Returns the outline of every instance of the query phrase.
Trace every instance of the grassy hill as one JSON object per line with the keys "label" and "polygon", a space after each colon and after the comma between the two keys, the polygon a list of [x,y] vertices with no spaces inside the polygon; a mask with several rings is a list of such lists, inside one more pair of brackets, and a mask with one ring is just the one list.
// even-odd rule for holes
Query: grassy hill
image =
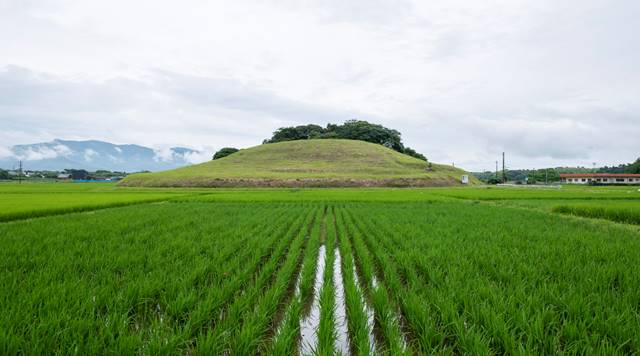
{"label": "grassy hill", "polygon": [[[224,158],[196,165],[162,172],[130,175],[119,184],[126,186],[175,187],[336,187],[359,186],[438,186],[459,185],[463,170],[449,166],[433,164],[431,171],[427,171],[427,163],[379,145],[362,141],[335,139],[294,141],[266,144],[242,150]],[[478,182],[474,177],[470,177],[472,183]]]}

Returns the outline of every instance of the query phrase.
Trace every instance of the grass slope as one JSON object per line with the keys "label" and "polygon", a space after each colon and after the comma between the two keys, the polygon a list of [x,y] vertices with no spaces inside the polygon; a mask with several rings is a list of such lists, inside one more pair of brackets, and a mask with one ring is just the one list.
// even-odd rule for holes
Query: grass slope
{"label": "grass slope", "polygon": [[[425,162],[379,145],[361,141],[349,140],[327,139],[283,142],[252,147],[221,159],[187,167],[162,172],[131,175],[121,182],[122,186],[213,187],[321,187],[370,186],[440,186],[459,185],[461,176],[465,171],[449,166],[433,164],[431,172],[426,170],[427,166]],[[470,177],[472,183],[477,183],[474,177]]]}

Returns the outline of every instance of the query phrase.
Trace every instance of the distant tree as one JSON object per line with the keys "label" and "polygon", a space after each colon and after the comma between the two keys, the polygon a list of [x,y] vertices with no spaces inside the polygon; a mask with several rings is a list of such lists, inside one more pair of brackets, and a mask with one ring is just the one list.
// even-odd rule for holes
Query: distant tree
{"label": "distant tree", "polygon": [[8,172],[4,170],[0,170],[0,178],[1,180],[5,180],[10,179],[9,173]]}
{"label": "distant tree", "polygon": [[626,166],[624,172],[625,173],[640,174],[640,159],[639,157],[636,161],[627,165]]}
{"label": "distant tree", "polygon": [[70,175],[73,180],[87,180],[89,177],[89,172],[85,170],[67,169],[66,170],[67,174],[71,174]]}
{"label": "distant tree", "polygon": [[222,158],[230,155],[234,153],[239,151],[239,149],[231,147],[224,147],[215,153],[212,159],[214,160]]}

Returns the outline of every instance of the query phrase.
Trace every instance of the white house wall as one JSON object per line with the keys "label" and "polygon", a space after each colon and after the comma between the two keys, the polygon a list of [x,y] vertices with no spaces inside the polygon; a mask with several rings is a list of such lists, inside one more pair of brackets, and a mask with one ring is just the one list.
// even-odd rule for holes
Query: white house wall
{"label": "white house wall", "polygon": [[[598,178],[563,178],[563,183],[570,184],[589,184],[592,180],[599,184],[640,184],[640,178],[613,178],[601,178],[600,177],[601,181],[597,181]],[[618,181],[618,179],[622,179],[622,181]]]}

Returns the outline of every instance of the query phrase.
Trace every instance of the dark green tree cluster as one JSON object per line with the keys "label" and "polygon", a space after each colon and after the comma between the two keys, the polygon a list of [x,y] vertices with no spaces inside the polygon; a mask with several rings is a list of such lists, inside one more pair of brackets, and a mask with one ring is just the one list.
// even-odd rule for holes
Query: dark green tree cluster
{"label": "dark green tree cluster", "polygon": [[[560,181],[560,173],[565,173],[562,168],[550,168],[546,169],[529,169],[507,170],[506,172],[506,180],[512,182],[524,182],[526,179],[529,184],[542,183],[546,182],[551,183]],[[486,171],[484,172],[480,172],[472,173],[478,178],[486,183],[493,184],[502,183],[502,171],[499,171],[497,175],[492,171]]]}
{"label": "dark green tree cluster", "polygon": [[[560,174],[567,173],[621,173],[640,174],[640,157],[635,162],[626,164],[621,164],[617,166],[607,166],[599,168],[577,167],[560,167],[541,169],[536,169],[506,170],[507,181],[524,181],[527,177],[529,184],[544,182],[556,182],[560,181]],[[496,173],[491,171],[471,173],[481,180],[490,184],[501,183],[502,172],[498,172],[497,178]]]}
{"label": "dark green tree cluster", "polygon": [[3,170],[0,169],[0,180],[5,180],[10,179],[9,173],[7,171]]}
{"label": "dark green tree cluster", "polygon": [[627,165],[625,169],[625,173],[629,173],[640,174],[640,158],[639,158],[634,162],[632,163]]}
{"label": "dark green tree cluster", "polygon": [[635,162],[627,164],[621,164],[617,166],[613,166],[609,167],[607,166],[603,167],[598,170],[599,173],[623,173],[640,174],[640,157]]}
{"label": "dark green tree cluster", "polygon": [[224,147],[216,152],[213,157],[212,159],[214,160],[222,158],[230,155],[234,153],[239,151],[239,149],[231,147]]}
{"label": "dark green tree cluster", "polygon": [[273,143],[287,141],[314,139],[348,139],[365,141],[382,145],[397,151],[425,161],[427,161],[426,157],[412,149],[403,145],[401,138],[401,133],[396,130],[390,129],[378,124],[374,124],[361,120],[348,120],[343,125],[335,124],[329,124],[325,127],[313,124],[280,128],[274,132],[272,137],[263,141],[263,143]]}

